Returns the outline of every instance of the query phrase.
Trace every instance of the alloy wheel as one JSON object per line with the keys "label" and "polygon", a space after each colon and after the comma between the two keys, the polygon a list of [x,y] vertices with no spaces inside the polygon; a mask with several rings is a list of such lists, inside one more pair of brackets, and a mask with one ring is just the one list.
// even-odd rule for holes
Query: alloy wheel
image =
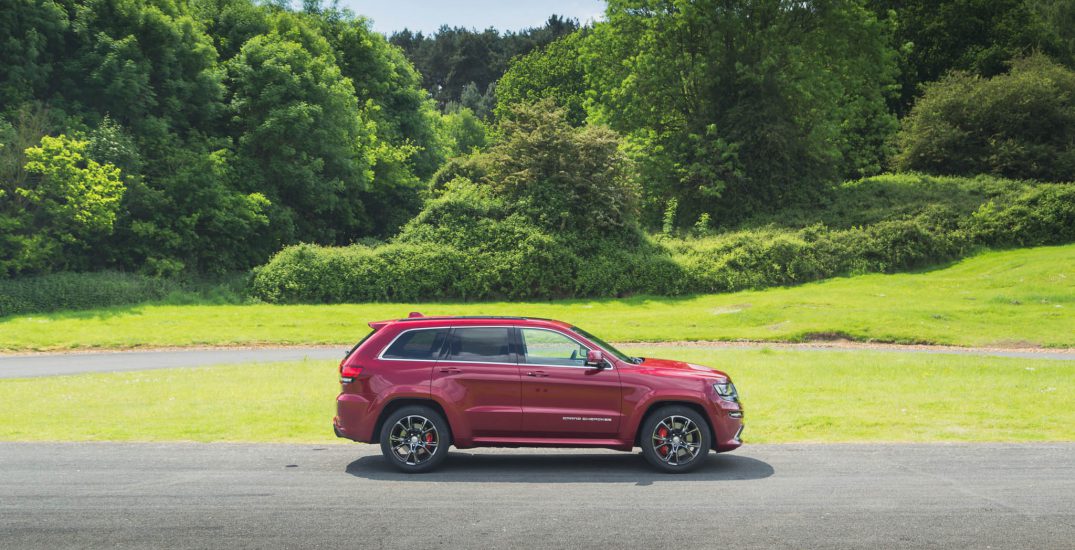
{"label": "alloy wheel", "polygon": [[656,424],[651,437],[651,442],[659,460],[669,465],[676,466],[686,464],[694,460],[702,450],[702,432],[698,425],[686,416],[673,415],[665,418]]}
{"label": "alloy wheel", "polygon": [[427,418],[419,415],[407,415],[396,422],[389,437],[389,442],[393,451],[392,455],[398,460],[410,466],[416,466],[424,463],[431,459],[436,453],[440,443],[440,435],[434,423]]}

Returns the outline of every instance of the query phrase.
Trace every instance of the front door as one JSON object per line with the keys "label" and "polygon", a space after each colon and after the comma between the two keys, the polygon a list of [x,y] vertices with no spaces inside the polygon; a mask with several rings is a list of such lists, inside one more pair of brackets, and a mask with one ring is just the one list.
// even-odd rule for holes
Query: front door
{"label": "front door", "polygon": [[617,434],[621,419],[621,391],[618,371],[610,367],[599,369],[585,365],[588,348],[569,336],[555,330],[520,327],[518,331],[522,387],[523,431],[527,437],[608,438]]}
{"label": "front door", "polygon": [[436,365],[432,378],[433,390],[451,401],[464,415],[473,437],[515,437],[521,428],[522,416],[520,393],[520,376],[515,354],[511,348],[512,327],[455,327],[449,335],[446,353]]}

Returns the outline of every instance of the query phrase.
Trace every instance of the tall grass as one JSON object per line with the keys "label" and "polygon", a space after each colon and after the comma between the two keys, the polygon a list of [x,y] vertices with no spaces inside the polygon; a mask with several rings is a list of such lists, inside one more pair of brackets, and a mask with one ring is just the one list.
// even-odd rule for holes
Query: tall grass
{"label": "tall grass", "polygon": [[245,274],[213,279],[194,278],[186,279],[169,279],[122,272],[105,271],[82,273],[59,273],[0,281],[0,317],[15,315],[70,310],[95,309],[149,302],[174,305],[185,305],[198,303],[217,304],[244,303]]}

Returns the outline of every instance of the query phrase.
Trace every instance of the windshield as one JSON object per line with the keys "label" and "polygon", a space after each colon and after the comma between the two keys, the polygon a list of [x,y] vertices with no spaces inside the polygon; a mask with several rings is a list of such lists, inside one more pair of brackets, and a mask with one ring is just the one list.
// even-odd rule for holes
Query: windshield
{"label": "windshield", "polygon": [[620,351],[613,346],[599,338],[578,327],[572,327],[572,330],[600,346],[606,351],[610,353],[622,361],[636,364],[642,362],[639,358],[629,356]]}

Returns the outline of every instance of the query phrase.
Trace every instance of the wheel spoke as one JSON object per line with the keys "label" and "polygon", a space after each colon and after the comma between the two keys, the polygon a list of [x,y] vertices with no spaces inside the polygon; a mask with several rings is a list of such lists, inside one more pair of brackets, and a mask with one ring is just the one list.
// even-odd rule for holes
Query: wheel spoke
{"label": "wheel spoke", "polygon": [[393,449],[396,458],[408,465],[416,466],[430,460],[436,453],[439,446],[439,434],[436,424],[426,417],[419,415],[409,415],[397,420],[389,437],[389,444]]}
{"label": "wheel spoke", "polygon": [[[672,415],[661,420],[655,427],[651,437],[651,445],[661,461],[673,466],[679,466],[692,461],[698,457],[701,448],[702,434],[699,424],[688,417],[677,415]],[[664,435],[660,435],[663,430]]]}

